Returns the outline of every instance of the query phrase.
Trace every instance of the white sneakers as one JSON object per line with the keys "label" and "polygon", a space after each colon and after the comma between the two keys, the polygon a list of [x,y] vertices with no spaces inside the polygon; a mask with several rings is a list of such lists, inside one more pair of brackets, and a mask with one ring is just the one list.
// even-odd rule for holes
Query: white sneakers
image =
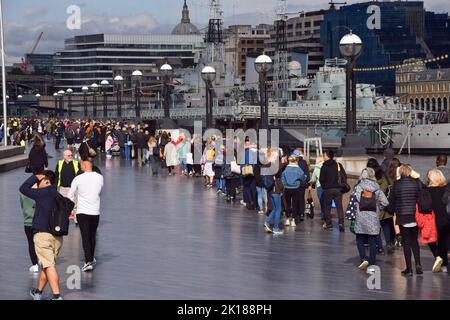
{"label": "white sneakers", "polygon": [[376,266],[375,265],[371,265],[367,267],[366,273],[369,274],[374,274],[376,272],[375,269]]}
{"label": "white sneakers", "polygon": [[365,260],[363,261],[362,261],[360,265],[359,264],[358,269],[362,270],[366,270],[368,268],[369,264],[370,263],[366,260]]}
{"label": "white sneakers", "polygon": [[432,270],[433,273],[438,273],[440,271],[443,261],[443,260],[439,255],[438,258],[437,256],[434,264]]}
{"label": "white sneakers", "polygon": [[241,205],[246,206],[246,204],[243,199],[242,201],[241,199],[240,203]]}
{"label": "white sneakers", "polygon": [[290,224],[291,227],[296,227],[295,219],[293,218],[292,217]]}
{"label": "white sneakers", "polygon": [[441,266],[440,271],[442,273],[448,273],[448,270],[446,266]]}
{"label": "white sneakers", "polygon": [[261,210],[260,211],[259,209],[258,214],[264,214],[265,212]]}
{"label": "white sneakers", "polygon": [[285,222],[285,226],[290,226],[291,225],[290,220],[289,218],[286,218]]}
{"label": "white sneakers", "polygon": [[39,267],[37,263],[36,265],[32,265],[29,269],[30,272],[33,273],[38,273],[39,271]]}
{"label": "white sneakers", "polygon": [[93,263],[89,262],[87,263],[85,263],[81,270],[82,270],[82,272],[92,271],[94,268],[94,267]]}

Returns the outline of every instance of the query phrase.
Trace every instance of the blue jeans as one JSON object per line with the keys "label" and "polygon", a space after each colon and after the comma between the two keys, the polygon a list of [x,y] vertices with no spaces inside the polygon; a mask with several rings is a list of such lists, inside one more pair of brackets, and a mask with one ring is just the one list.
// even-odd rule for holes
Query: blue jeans
{"label": "blue jeans", "polygon": [[268,202],[267,191],[264,187],[256,187],[258,200],[258,204],[259,210],[264,211],[266,210],[268,206]]}
{"label": "blue jeans", "polygon": [[125,159],[127,160],[131,159],[131,146],[127,144],[126,143],[124,147],[124,151]]}
{"label": "blue jeans", "polygon": [[368,238],[369,244],[369,265],[375,265],[376,263],[377,246],[377,239],[378,235],[377,235],[356,234],[356,241],[359,254],[361,261],[363,260],[367,260],[366,254],[366,250],[364,244],[366,238]]}
{"label": "blue jeans", "polygon": [[274,229],[279,229],[280,220],[281,216],[281,194],[276,193],[272,193],[271,192],[270,197],[272,204],[272,209],[269,215],[266,220],[266,224],[270,224],[273,219],[274,221]]}
{"label": "blue jeans", "polygon": [[223,190],[221,191],[225,192],[225,186],[226,180],[224,179],[216,178],[216,186],[217,190]]}
{"label": "blue jeans", "polygon": [[182,171],[187,171],[187,167],[186,158],[181,158],[180,161],[180,166]]}

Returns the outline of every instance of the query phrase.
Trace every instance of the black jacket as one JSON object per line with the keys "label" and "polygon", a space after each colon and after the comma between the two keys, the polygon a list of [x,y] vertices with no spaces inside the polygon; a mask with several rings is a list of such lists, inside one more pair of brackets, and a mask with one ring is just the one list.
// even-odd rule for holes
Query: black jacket
{"label": "black jacket", "polygon": [[[340,188],[340,186],[338,182],[338,169],[337,162],[334,160],[328,160],[324,162],[320,172],[320,176],[319,180],[322,188],[324,189]],[[346,173],[343,167],[339,164],[342,173],[346,181]]]}
{"label": "black jacket", "polygon": [[138,148],[143,149],[146,147],[147,143],[146,135],[142,132],[138,132],[136,135],[136,139],[137,145]]}
{"label": "black jacket", "polygon": [[416,210],[416,206],[418,199],[418,195],[420,187],[420,181],[409,177],[403,177],[399,180],[395,181],[389,196],[389,210],[396,214],[397,218],[396,222],[398,225],[402,225],[414,222],[416,222],[415,216]]}
{"label": "black jacket", "polygon": [[48,167],[48,159],[47,154],[45,150],[45,148],[37,148],[33,147],[30,151],[28,159],[29,159],[29,165],[34,174],[38,173],[44,170],[45,167]]}
{"label": "black jacket", "polygon": [[446,191],[446,186],[442,187],[429,187],[428,189],[430,193],[432,200],[432,204],[433,210],[435,214],[435,219],[437,230],[441,230],[449,224],[449,216],[446,211],[446,203],[444,203],[443,198]]}

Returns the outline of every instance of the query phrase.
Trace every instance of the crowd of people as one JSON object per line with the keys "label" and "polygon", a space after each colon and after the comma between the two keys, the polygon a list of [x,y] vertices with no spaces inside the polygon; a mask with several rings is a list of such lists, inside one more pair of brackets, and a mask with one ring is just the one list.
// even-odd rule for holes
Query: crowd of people
{"label": "crowd of people", "polygon": [[[205,189],[215,188],[217,194],[229,202],[237,201],[238,194],[242,193],[240,204],[247,209],[267,216],[262,227],[266,232],[278,235],[291,231],[307,217],[314,218],[312,194],[316,193],[323,231],[333,230],[332,209],[336,210],[339,232],[346,232],[345,221],[350,220],[350,231],[355,234],[356,247],[360,260],[357,267],[370,273],[375,272],[378,254],[393,254],[397,247],[402,247],[406,266],[401,275],[413,276],[412,254],[414,258],[416,275],[424,273],[420,258],[419,242],[428,244],[435,261],[431,268],[433,272],[447,272],[450,225],[450,188],[447,184],[450,178],[450,170],[447,166],[447,156],[439,155],[435,166],[424,179],[408,165],[395,158],[392,150],[387,150],[384,161],[380,164],[376,159],[370,158],[354,186],[350,187],[344,167],[336,160],[333,150],[327,150],[311,164],[299,148],[262,148],[248,138],[241,142],[235,137],[230,139],[212,136],[203,142],[199,136],[187,137],[182,133],[173,137],[172,131],[157,131],[152,136],[148,125],[113,121],[99,122],[84,120],[49,120],[18,122],[17,129],[8,136],[21,136],[26,132],[25,138],[33,142],[29,157],[28,171],[34,174],[21,188],[21,199],[32,264],[30,271],[38,271],[37,259],[43,268],[38,288],[31,291],[33,298],[40,298],[44,285],[48,281],[56,298],[60,298],[56,285],[57,275],[54,266],[63,239],[39,235],[46,232],[42,216],[48,217],[51,211],[50,200],[58,192],[76,203],[72,218],[79,224],[85,255],[84,271],[92,271],[95,265],[95,236],[100,216],[100,193],[104,182],[100,170],[92,164],[97,153],[105,153],[107,162],[113,156],[121,157],[125,161],[136,161],[139,167],[149,164],[153,175],[162,174],[203,178]],[[56,150],[59,146],[62,137],[67,141],[67,147],[54,172],[49,170],[44,141],[46,135],[54,137]],[[50,252],[43,252],[42,244],[44,240],[52,244]],[[348,207],[344,209],[343,197],[348,192],[350,197]],[[199,162],[195,161],[196,154],[201,155]],[[242,142],[242,154],[238,151]]]}

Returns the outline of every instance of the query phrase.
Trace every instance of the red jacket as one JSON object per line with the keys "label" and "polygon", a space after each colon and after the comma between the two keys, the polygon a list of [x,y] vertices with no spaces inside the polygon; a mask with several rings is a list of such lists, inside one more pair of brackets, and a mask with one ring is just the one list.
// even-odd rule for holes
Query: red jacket
{"label": "red jacket", "polygon": [[432,243],[436,242],[438,237],[437,234],[437,230],[435,220],[435,216],[434,212],[428,213],[423,214],[418,211],[418,205],[416,211],[416,221],[420,232],[419,239],[420,243]]}

